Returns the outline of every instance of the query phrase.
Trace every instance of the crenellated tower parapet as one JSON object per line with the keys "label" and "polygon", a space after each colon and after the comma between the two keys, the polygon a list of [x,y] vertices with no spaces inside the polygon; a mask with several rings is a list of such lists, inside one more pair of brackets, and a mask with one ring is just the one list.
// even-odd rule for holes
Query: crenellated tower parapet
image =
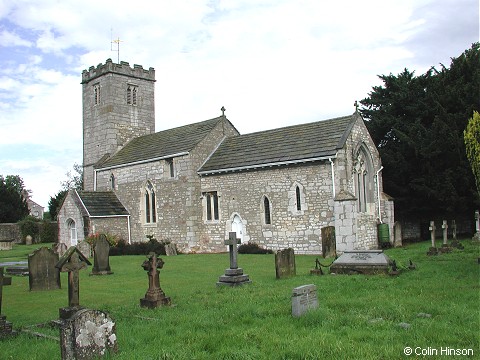
{"label": "crenellated tower parapet", "polygon": [[82,75],[82,84],[87,83],[96,79],[99,77],[109,73],[114,73],[125,76],[135,78],[141,78],[145,80],[155,81],[155,71],[153,67],[151,67],[147,70],[141,65],[134,64],[133,69],[130,65],[129,62],[121,61],[120,64],[114,63],[111,59],[107,59],[105,64],[99,63],[96,67],[90,66],[88,70],[83,70]]}

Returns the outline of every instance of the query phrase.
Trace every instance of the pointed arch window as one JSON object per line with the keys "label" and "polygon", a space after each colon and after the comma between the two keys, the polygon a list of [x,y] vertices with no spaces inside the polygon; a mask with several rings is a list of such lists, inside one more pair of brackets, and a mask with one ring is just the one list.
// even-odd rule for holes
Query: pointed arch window
{"label": "pointed arch window", "polygon": [[138,87],[133,85],[128,85],[127,88],[127,95],[126,93],[127,104],[132,105],[137,105],[137,99]]}
{"label": "pointed arch window", "polygon": [[267,196],[265,196],[263,201],[264,203],[264,221],[266,225],[272,224],[271,223],[271,211],[270,202]]}
{"label": "pointed arch window", "polygon": [[154,188],[150,181],[148,181],[145,190],[144,195],[145,201],[144,199],[145,209],[145,222],[148,223],[155,223],[156,221],[156,196]]}
{"label": "pointed arch window", "polygon": [[77,245],[78,238],[77,237],[77,233],[76,224],[74,220],[73,219],[69,219],[67,220],[67,224],[69,235],[71,247]]}
{"label": "pointed arch window", "polygon": [[113,173],[112,173],[110,177],[110,186],[111,190],[115,190],[115,177]]}
{"label": "pointed arch window", "polygon": [[297,211],[301,211],[302,210],[301,201],[301,194],[299,186],[297,185],[295,190],[296,192],[296,209]]}

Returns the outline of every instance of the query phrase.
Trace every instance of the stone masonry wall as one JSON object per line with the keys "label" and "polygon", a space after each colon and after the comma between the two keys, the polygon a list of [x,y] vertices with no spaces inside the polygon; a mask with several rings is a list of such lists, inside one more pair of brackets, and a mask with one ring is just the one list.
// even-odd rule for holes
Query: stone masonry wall
{"label": "stone masonry wall", "polygon": [[[76,244],[81,241],[85,239],[85,231],[84,214],[78,209],[81,209],[80,205],[77,200],[77,199],[72,190],[70,190],[66,197],[60,210],[57,216],[59,226],[58,241],[60,243],[66,243],[67,248]],[[72,243],[71,236],[69,230],[68,223],[70,220],[74,220],[77,234],[77,242]]]}

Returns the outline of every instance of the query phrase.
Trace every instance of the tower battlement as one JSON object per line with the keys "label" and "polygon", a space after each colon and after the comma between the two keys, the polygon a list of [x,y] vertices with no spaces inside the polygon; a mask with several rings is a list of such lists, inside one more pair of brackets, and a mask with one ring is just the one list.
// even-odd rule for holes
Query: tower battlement
{"label": "tower battlement", "polygon": [[85,84],[99,77],[108,73],[114,73],[130,77],[139,78],[149,81],[155,81],[155,70],[151,67],[147,70],[142,67],[144,66],[134,64],[133,69],[128,62],[122,61],[118,64],[113,62],[112,59],[107,59],[105,64],[100,63],[96,67],[92,66],[87,70],[83,70],[82,75],[82,84]]}

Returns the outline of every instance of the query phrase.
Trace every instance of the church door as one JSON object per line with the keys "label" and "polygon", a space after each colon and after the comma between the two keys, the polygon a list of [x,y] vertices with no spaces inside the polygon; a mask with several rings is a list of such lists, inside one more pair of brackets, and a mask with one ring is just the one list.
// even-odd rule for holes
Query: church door
{"label": "church door", "polygon": [[235,215],[232,221],[232,231],[236,232],[237,236],[241,241],[242,245],[244,241],[243,238],[243,223],[240,217],[241,216]]}
{"label": "church door", "polygon": [[77,244],[77,233],[75,221],[71,219],[69,219],[67,225],[68,223],[68,228],[70,240],[70,246],[76,246]]}

